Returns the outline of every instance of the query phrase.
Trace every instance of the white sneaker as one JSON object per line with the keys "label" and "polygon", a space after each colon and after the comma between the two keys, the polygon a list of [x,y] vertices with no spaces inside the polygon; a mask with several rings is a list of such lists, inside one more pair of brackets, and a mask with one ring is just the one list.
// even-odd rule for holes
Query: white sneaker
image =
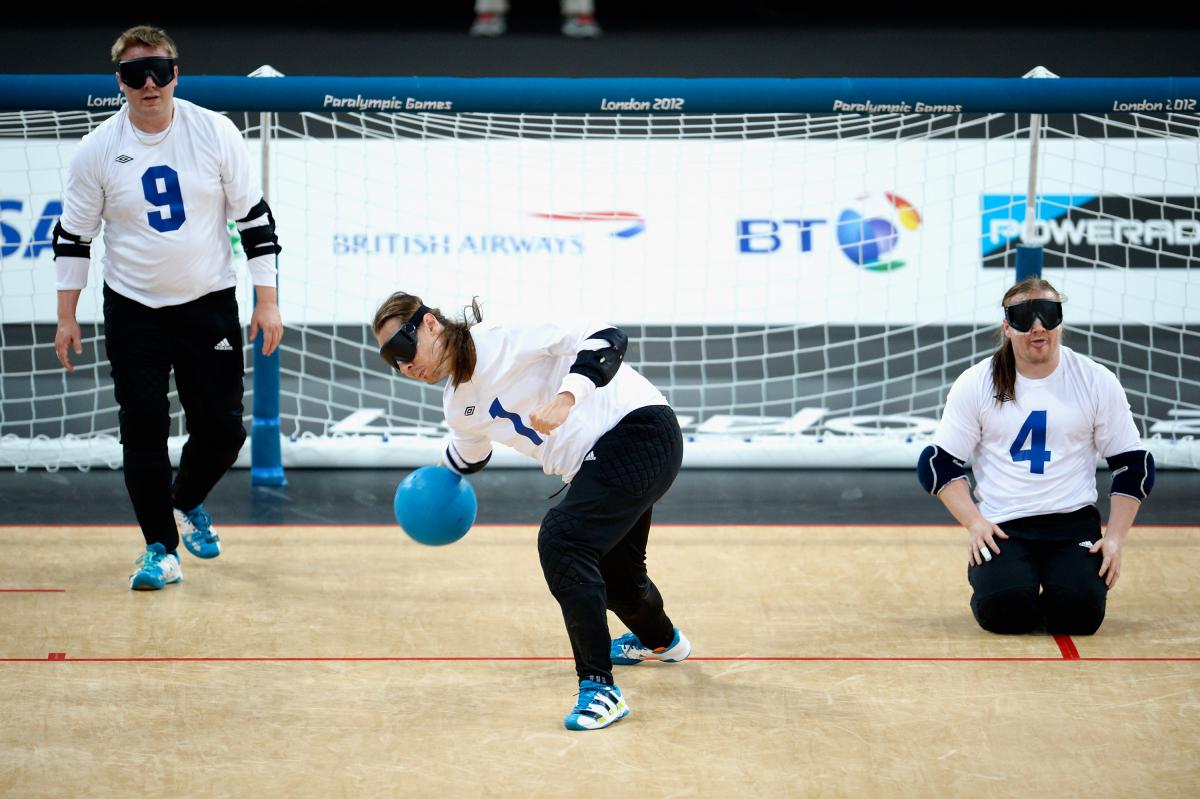
{"label": "white sneaker", "polygon": [[602,32],[594,17],[588,14],[575,14],[566,16],[561,30],[563,35],[572,38],[597,38],[601,36]]}
{"label": "white sneaker", "polygon": [[635,634],[627,633],[612,642],[610,650],[610,660],[615,665],[636,665],[645,660],[652,659],[670,663],[680,662],[688,658],[693,650],[690,642],[676,626],[673,640],[668,646],[652,649],[643,645]]}
{"label": "white sneaker", "polygon": [[629,708],[623,697],[619,688],[615,685],[608,686],[586,679],[581,681],[577,704],[563,721],[566,729],[578,731],[602,729],[629,715]]}
{"label": "white sneaker", "polygon": [[190,552],[197,557],[207,559],[218,557],[221,551],[219,535],[211,528],[211,518],[202,504],[187,512],[174,508],[174,516],[181,541]]}
{"label": "white sneaker", "polygon": [[498,37],[506,33],[506,23],[504,14],[492,13],[484,13],[477,16],[469,32],[470,36],[483,37]]}
{"label": "white sneaker", "polygon": [[143,554],[135,561],[140,567],[130,578],[130,588],[134,590],[161,590],[165,585],[179,582],[182,578],[180,563],[177,554],[167,554],[163,545],[156,542],[148,546]]}

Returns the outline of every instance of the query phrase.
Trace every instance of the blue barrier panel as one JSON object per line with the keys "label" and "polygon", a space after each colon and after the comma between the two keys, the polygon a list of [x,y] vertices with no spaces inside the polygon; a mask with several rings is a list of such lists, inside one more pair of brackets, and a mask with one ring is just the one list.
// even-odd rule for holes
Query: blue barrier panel
{"label": "blue barrier panel", "polygon": [[[217,111],[352,111],[583,113],[865,113],[968,113],[1021,112],[1034,113],[1197,112],[1200,77],[1023,79],[1019,78],[696,78],[596,78],[286,77],[270,78],[184,75],[177,86],[177,95]],[[102,110],[118,108],[122,100],[113,75],[1,75],[0,80],[0,110]]]}

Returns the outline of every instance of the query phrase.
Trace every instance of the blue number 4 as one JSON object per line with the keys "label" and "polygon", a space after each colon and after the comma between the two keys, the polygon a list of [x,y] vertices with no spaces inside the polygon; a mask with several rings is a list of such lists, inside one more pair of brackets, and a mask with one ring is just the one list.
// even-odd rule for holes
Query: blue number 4
{"label": "blue number 4", "polygon": [[166,233],[179,229],[184,223],[186,219],[182,195],[177,172],[169,166],[157,165],[146,170],[141,179],[145,199],[153,205],[167,209],[147,213],[147,218],[151,227],[160,232]]}
{"label": "blue number 4", "polygon": [[[1031,474],[1045,474],[1045,464],[1051,460],[1051,452],[1046,449],[1046,437],[1047,411],[1040,410],[1031,412],[1024,422],[1010,448],[1010,454],[1014,462],[1029,461]],[[1028,437],[1030,441],[1030,446],[1027,450],[1021,448]]]}

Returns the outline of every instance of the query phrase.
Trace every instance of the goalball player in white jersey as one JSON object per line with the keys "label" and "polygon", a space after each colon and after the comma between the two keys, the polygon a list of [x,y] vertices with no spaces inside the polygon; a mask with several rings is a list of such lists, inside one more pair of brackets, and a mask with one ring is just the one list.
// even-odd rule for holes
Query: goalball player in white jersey
{"label": "goalball player in white jersey", "polygon": [[[452,434],[442,463],[461,475],[477,472],[490,460],[493,442],[500,442],[538,461],[546,473],[559,475],[570,488],[562,501],[546,513],[539,532],[538,549],[547,585],[561,607],[574,657],[579,686],[578,702],[563,722],[571,730],[601,729],[628,715],[629,707],[613,679],[612,665],[633,665],[648,659],[675,663],[690,656],[691,644],[664,612],[662,596],[646,573],[645,555],[653,505],[672,485],[682,462],[683,443],[678,421],[660,391],[623,361],[628,339],[621,330],[602,324],[562,327],[547,323],[483,324],[478,304],[471,302],[472,321],[452,322],[418,297],[400,292],[389,297],[375,314],[373,326],[384,361],[402,375],[431,385],[449,377],[444,394],[444,412]],[[610,642],[605,608],[612,610],[632,631]]]}
{"label": "goalball player in white jersey", "polygon": [[[111,49],[119,86],[126,100],[120,111],[85,136],[69,167],[63,212],[53,233],[58,295],[57,356],[67,371],[73,371],[69,353],[82,354],[82,340],[75,309],[88,277],[91,243],[104,229],[104,336],[118,406],[125,483],[147,546],[129,583],[133,589],[154,590],[182,579],[177,549],[180,538],[197,557],[212,558],[220,554],[220,543],[202,502],[234,461],[244,441],[242,334],[235,295],[236,282],[227,219],[237,220],[258,300],[249,326],[252,341],[262,328],[264,355],[275,351],[283,332],[275,290],[275,260],[279,249],[272,216],[251,173],[245,144],[231,120],[173,96],[178,76],[176,46],[163,30],[140,25],[123,32]],[[168,391],[172,367],[189,434],[174,482],[167,447],[170,426]]]}
{"label": "goalball player in white jersey", "polygon": [[[995,354],[965,371],[952,386],[932,445],[919,456],[918,477],[924,488],[940,498],[958,522],[967,528],[972,611],[981,627],[995,633],[1025,633],[1044,627],[1048,633],[1089,635],[1097,631],[1104,619],[1107,591],[1117,583],[1122,567],[1122,548],[1141,502],[1153,489],[1154,459],[1142,446],[1125,394],[1116,377],[1102,365],[1061,345],[1062,297],[1049,282],[1032,277],[1011,287],[1003,298],[1002,340]],[[1111,507],[1107,530],[1101,539],[1096,480],[1097,455],[1105,458],[1112,472]],[[963,469],[968,458],[972,463],[976,484],[974,501]]]}

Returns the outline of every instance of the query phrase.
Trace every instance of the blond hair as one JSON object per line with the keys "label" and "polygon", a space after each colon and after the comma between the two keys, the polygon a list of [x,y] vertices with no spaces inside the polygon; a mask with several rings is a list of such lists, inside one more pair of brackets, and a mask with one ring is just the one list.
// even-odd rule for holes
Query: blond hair
{"label": "blond hair", "polygon": [[169,58],[177,58],[178,54],[175,43],[165,31],[156,27],[145,25],[140,25],[128,29],[119,36],[112,46],[111,53],[113,63],[119,63],[123,54],[130,48],[139,45],[152,48],[160,48],[165,50]]}

